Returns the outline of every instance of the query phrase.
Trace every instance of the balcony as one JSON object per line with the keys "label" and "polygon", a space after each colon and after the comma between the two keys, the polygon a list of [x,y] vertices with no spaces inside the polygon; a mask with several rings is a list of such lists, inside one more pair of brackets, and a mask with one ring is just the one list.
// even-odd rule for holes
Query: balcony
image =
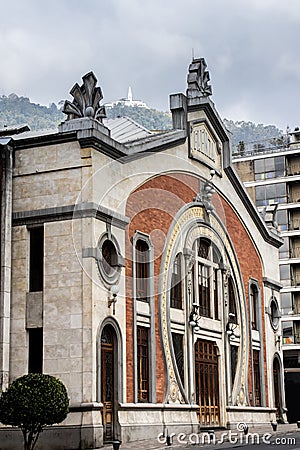
{"label": "balcony", "polygon": [[300,161],[299,157],[292,157],[287,160],[287,168],[286,173],[287,171],[287,176],[292,176],[299,175],[300,173]]}
{"label": "balcony", "polygon": [[283,336],[282,341],[283,345],[299,345],[300,343],[300,334],[296,334],[288,336]]}
{"label": "balcony", "polygon": [[289,230],[293,231],[296,230],[300,230],[300,217],[298,220],[298,218],[296,219],[292,219],[289,225]]}
{"label": "balcony", "polygon": [[297,203],[300,203],[300,193],[298,190],[297,192],[293,192],[288,195],[288,203],[295,203],[293,204]]}
{"label": "balcony", "polygon": [[291,281],[291,287],[299,287],[300,285],[300,277],[296,277],[298,278],[292,278]]}
{"label": "balcony", "polygon": [[291,250],[290,254],[290,258],[300,258],[300,246],[295,246],[297,247],[293,247]]}
{"label": "balcony", "polygon": [[297,274],[291,278],[291,286],[300,286],[300,274]]}

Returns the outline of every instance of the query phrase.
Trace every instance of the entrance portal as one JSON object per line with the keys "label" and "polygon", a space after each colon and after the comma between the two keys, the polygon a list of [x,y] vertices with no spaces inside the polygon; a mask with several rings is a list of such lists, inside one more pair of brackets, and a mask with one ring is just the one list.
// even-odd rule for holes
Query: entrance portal
{"label": "entrance portal", "polygon": [[198,401],[200,409],[199,412],[199,422],[201,426],[220,426],[219,391],[219,377],[218,364],[217,347],[214,343],[198,339],[195,345],[195,370],[196,392],[196,401]]}
{"label": "entrance portal", "polygon": [[281,391],[280,387],[281,385],[281,380],[280,367],[279,362],[277,358],[275,358],[273,362],[273,373],[274,393],[274,402],[276,409],[276,420],[278,421],[282,418],[282,416]]}
{"label": "entrance portal", "polygon": [[101,340],[101,398],[103,405],[102,419],[103,427],[103,439],[105,443],[110,442],[115,438],[115,406],[116,402],[115,385],[116,376],[115,372],[116,368],[115,360],[116,352],[115,350],[116,346],[116,337],[114,329],[111,325],[106,325],[102,331]]}

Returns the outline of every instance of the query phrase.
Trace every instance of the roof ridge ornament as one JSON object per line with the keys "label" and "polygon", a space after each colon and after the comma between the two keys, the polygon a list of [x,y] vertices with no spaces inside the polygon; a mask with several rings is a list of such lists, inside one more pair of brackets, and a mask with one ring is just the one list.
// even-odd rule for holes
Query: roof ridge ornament
{"label": "roof ridge ornament", "polygon": [[102,122],[102,119],[106,117],[105,107],[99,104],[103,97],[101,87],[96,87],[97,79],[92,71],[82,76],[83,83],[80,87],[77,82],[70,91],[71,96],[73,97],[73,101],[66,100],[62,110],[67,116],[67,120],[86,117],[92,118]]}
{"label": "roof ridge ornament", "polygon": [[208,84],[210,80],[210,76],[208,71],[206,69],[207,65],[204,58],[200,58],[196,59],[193,59],[189,67],[189,70],[187,78],[188,87],[187,90],[187,97],[207,97],[212,95],[212,87]]}

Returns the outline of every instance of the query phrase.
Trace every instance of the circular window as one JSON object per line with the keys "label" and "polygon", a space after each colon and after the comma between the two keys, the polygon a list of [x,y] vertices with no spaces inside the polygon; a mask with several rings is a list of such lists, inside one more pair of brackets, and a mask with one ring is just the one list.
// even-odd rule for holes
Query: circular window
{"label": "circular window", "polygon": [[111,239],[104,235],[100,240],[98,245],[99,251],[98,266],[100,274],[104,281],[108,284],[114,284],[119,279],[121,268],[120,257],[120,253],[115,242]]}
{"label": "circular window", "polygon": [[277,300],[275,297],[272,297],[270,301],[269,311],[269,315],[272,328],[275,330],[277,330],[279,326],[279,321],[281,316]]}

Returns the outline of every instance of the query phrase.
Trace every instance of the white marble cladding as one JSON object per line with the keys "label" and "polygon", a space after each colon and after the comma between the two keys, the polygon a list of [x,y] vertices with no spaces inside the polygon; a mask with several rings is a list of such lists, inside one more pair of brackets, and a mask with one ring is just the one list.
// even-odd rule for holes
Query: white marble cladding
{"label": "white marble cladding", "polygon": [[10,345],[10,382],[17,377],[27,373],[28,366],[27,359],[27,336],[25,328],[26,312],[26,293],[28,290],[28,234],[26,227],[14,227],[12,230],[12,286],[11,309],[11,322]]}
{"label": "white marble cladding", "polygon": [[[83,324],[84,316],[82,309],[84,297],[87,292],[82,289],[83,277],[81,263],[76,252],[75,244],[81,241],[81,232],[85,220],[80,220],[45,223],[45,237],[44,262],[45,266],[44,285],[44,372],[53,374],[62,380],[68,387],[68,392],[72,403],[82,402],[83,370],[83,336],[86,330]],[[87,359],[85,368],[89,366]]]}
{"label": "white marble cladding", "polygon": [[84,180],[86,169],[85,164],[90,165],[85,158],[81,158],[81,150],[77,142],[71,143],[39,147],[21,150],[16,151],[16,157],[15,166],[13,174],[13,212],[17,212],[75,204],[81,191]]}

